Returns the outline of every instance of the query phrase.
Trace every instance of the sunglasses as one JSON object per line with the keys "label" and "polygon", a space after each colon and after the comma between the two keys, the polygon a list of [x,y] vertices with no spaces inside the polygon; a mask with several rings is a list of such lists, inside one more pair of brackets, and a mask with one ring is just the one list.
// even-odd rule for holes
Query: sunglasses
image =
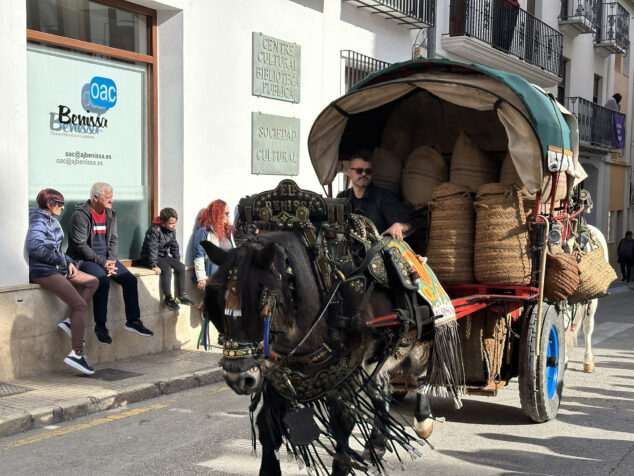
{"label": "sunglasses", "polygon": [[64,207],[65,203],[63,200],[53,199],[51,200],[59,206],[62,207]]}
{"label": "sunglasses", "polygon": [[358,175],[362,175],[365,172],[366,175],[372,175],[372,168],[352,168],[351,170],[355,171]]}

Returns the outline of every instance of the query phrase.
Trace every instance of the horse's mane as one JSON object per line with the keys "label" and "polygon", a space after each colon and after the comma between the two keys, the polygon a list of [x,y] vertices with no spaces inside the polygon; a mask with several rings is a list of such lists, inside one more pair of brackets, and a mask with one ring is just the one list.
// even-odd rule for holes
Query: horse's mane
{"label": "horse's mane", "polygon": [[[265,266],[269,263],[261,263],[263,250],[274,243],[275,251],[273,258],[275,269],[283,276],[282,289],[286,303],[294,302],[294,318],[302,322],[281,322],[285,327],[295,323],[302,328],[307,327],[320,308],[320,295],[308,252],[301,236],[297,232],[285,231],[274,231],[251,236],[243,242],[241,246],[230,252],[212,279],[212,284],[223,284],[231,268],[238,267],[238,277],[237,290],[241,300],[243,314],[250,315],[259,311],[260,297],[263,286],[272,289],[280,286],[279,278]],[[286,274],[289,266],[293,275]]]}

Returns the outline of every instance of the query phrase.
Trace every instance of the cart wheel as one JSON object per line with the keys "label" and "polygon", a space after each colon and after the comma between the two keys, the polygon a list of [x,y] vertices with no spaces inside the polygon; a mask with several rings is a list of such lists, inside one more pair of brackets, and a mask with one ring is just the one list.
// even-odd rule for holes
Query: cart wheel
{"label": "cart wheel", "polygon": [[406,396],[408,392],[406,391],[394,391],[391,395],[393,401],[398,402],[402,401]]}
{"label": "cart wheel", "polygon": [[[563,387],[563,382],[565,358],[565,336],[562,316],[554,305],[544,303],[542,310],[543,318],[540,342],[536,344],[537,332],[537,305],[527,310],[524,318],[519,353],[519,383],[520,399],[523,411],[535,422],[543,422],[548,421],[556,417],[560,404]],[[539,357],[535,354],[539,344]]]}

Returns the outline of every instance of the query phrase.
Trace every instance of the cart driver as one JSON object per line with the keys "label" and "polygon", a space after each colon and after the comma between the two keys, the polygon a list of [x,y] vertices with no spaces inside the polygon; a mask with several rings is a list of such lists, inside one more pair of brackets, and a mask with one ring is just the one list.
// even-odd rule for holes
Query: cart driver
{"label": "cart driver", "polygon": [[381,235],[389,235],[398,240],[402,240],[404,235],[413,230],[413,222],[411,218],[411,212],[407,206],[399,201],[397,197],[390,191],[372,184],[372,165],[370,152],[365,150],[359,150],[352,155],[349,167],[346,172],[350,182],[350,187],[346,190],[339,193],[336,198],[348,198],[354,211],[359,211],[373,222]]}

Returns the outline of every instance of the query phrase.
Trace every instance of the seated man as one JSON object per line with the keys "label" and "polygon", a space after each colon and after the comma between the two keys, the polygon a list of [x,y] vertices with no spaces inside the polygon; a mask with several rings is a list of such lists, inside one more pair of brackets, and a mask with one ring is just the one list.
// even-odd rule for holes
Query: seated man
{"label": "seated man", "polygon": [[93,298],[93,306],[96,336],[100,342],[110,344],[112,340],[106,326],[107,305],[111,278],[122,286],[126,318],[125,330],[144,336],[152,336],[153,332],[145,328],[140,319],[140,311],[138,301],[137,279],[117,260],[118,248],[118,241],[116,213],[112,210],[113,190],[108,183],[96,182],[91,189],[91,197],[86,203],[78,204],[71,217],[67,253],[72,259],[81,261],[80,270],[98,278],[99,286]]}
{"label": "seated man", "polygon": [[378,187],[371,183],[372,173],[371,154],[367,151],[362,150],[353,153],[347,173],[351,186],[346,190],[339,193],[336,198],[349,198],[353,211],[359,210],[374,223],[379,233],[383,235],[390,235],[394,238],[402,240],[404,235],[413,230],[415,225],[410,211],[407,206],[400,202],[396,196],[389,190]]}

